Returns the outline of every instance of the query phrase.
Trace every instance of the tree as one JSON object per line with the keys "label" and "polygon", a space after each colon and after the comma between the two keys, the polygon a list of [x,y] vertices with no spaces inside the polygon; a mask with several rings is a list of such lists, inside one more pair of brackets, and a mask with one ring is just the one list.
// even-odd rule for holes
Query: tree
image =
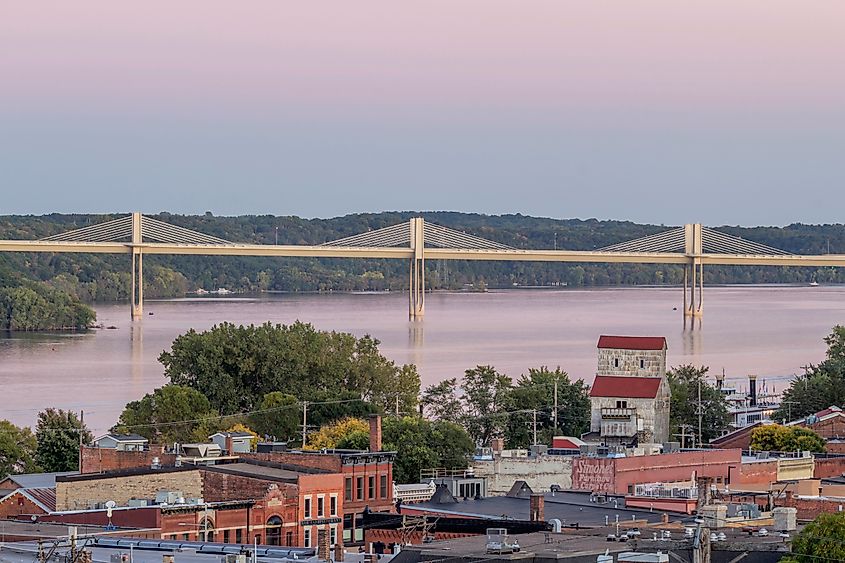
{"label": "tree", "polygon": [[805,417],[820,411],[832,405],[841,405],[845,400],[845,326],[836,325],[824,340],[828,347],[825,360],[819,364],[808,366],[805,374],[794,378],[784,392],[780,408],[772,415],[776,420],[789,421]]}
{"label": "tree", "polygon": [[802,427],[789,427],[776,424],[771,424],[758,427],[752,431],[750,446],[752,450],[767,451],[800,451],[823,452],[827,449],[824,439],[818,434],[810,429]]}
{"label": "tree", "polygon": [[496,371],[494,367],[488,365],[466,370],[462,382],[463,399],[465,416],[463,424],[476,444],[488,444],[491,438],[503,434],[507,424],[509,401],[509,396],[512,384],[511,378]]}
{"label": "tree", "polygon": [[401,418],[391,417],[384,421],[383,429],[384,449],[397,452],[393,470],[394,480],[399,483],[410,483],[419,481],[421,470],[437,468],[456,469],[466,468],[470,457],[474,450],[474,443],[465,430],[457,424],[446,421],[429,421],[418,416],[406,416]]}
{"label": "tree", "polygon": [[457,423],[461,421],[464,417],[463,406],[460,399],[457,395],[458,385],[456,378],[444,380],[436,384],[428,386],[425,390],[420,401],[426,411],[428,419],[447,421]]}
{"label": "tree", "polygon": [[[589,387],[581,380],[572,383],[567,373],[557,367],[554,372],[544,367],[529,369],[528,374],[523,374],[511,391],[509,404],[514,413],[508,419],[506,441],[508,447],[527,447],[533,443],[533,411],[537,411],[538,443],[550,444],[553,436],[559,433],[572,436],[578,436],[589,429],[590,413]],[[558,389],[558,418],[556,429],[553,414],[555,381]]]}
{"label": "tree", "polygon": [[7,475],[15,473],[26,473],[38,471],[35,462],[35,453],[37,445],[36,439],[29,427],[18,427],[7,420],[0,420],[0,479]]}
{"label": "tree", "polygon": [[842,540],[845,536],[845,513],[822,513],[815,520],[803,528],[792,540],[791,553],[781,560],[788,563],[816,563],[820,561],[845,561],[845,544]]}
{"label": "tree", "polygon": [[340,391],[353,392],[358,399],[372,403],[382,410],[394,410],[398,399],[401,412],[414,412],[420,388],[419,377],[414,366],[397,366],[378,352],[379,341],[369,336],[357,338],[347,333],[319,331],[309,324],[296,322],[290,325],[282,325],[238,326],[226,322],[200,334],[192,330],[176,338],[170,350],[162,353],[159,358],[171,383],[194,388],[207,396],[212,407],[224,415],[255,410],[267,393],[278,391],[309,401],[322,394],[340,395]]}
{"label": "tree", "polygon": [[670,428],[672,434],[680,433],[681,425],[688,425],[694,428],[694,432],[698,434],[699,421],[698,404],[700,387],[702,434],[698,441],[703,444],[721,435],[731,421],[724,396],[720,391],[706,381],[707,366],[696,367],[692,365],[683,365],[672,368],[667,374],[671,394],[670,411]]}
{"label": "tree", "polygon": [[118,432],[130,431],[141,435],[156,443],[189,442],[204,442],[211,433],[223,427],[225,423],[211,407],[207,398],[201,393],[189,387],[169,384],[157,389],[152,393],[147,394],[140,400],[128,403],[121,414],[116,425],[112,430]]}
{"label": "tree", "polygon": [[249,415],[249,419],[252,426],[259,434],[288,441],[295,437],[301,421],[301,407],[296,397],[292,395],[275,391],[264,395],[258,407],[258,411]]}
{"label": "tree", "polygon": [[93,435],[75,413],[58,409],[48,408],[38,414],[35,436],[37,441],[35,456],[36,463],[44,472],[78,471],[79,449],[80,444],[89,445],[93,442]]}
{"label": "tree", "polygon": [[[345,418],[323,426],[316,432],[309,435],[305,449],[314,450],[340,448],[342,443],[348,449],[366,449],[369,445],[369,423],[361,418]],[[361,436],[366,436],[366,446],[362,442]],[[349,448],[352,444],[363,446],[358,448]]]}

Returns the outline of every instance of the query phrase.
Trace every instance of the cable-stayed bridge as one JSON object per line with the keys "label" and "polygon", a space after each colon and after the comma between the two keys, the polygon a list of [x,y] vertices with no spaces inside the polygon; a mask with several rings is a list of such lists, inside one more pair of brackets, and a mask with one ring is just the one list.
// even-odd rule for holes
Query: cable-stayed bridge
{"label": "cable-stayed bridge", "polygon": [[276,245],[236,243],[157,220],[137,213],[120,218],[55,235],[39,240],[0,240],[0,252],[95,253],[127,254],[131,256],[132,286],[131,314],[133,319],[141,318],[143,311],[143,258],[144,254],[341,258],[374,258],[407,260],[409,265],[409,317],[418,320],[425,314],[425,260],[484,260],[601,263],[679,264],[684,266],[683,312],[685,316],[701,316],[703,312],[703,269],[704,265],[813,266],[845,267],[845,254],[804,255],[793,254],[696,224],[689,224],[652,235],[590,251],[519,249],[415,218],[407,222],[316,245]]}

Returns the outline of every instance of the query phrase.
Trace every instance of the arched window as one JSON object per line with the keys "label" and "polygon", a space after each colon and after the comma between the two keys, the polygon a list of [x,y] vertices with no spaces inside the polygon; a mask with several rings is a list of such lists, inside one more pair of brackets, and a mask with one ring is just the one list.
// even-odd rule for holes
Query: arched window
{"label": "arched window", "polygon": [[266,545],[277,546],[281,545],[281,530],[283,523],[282,519],[278,516],[273,516],[267,520],[265,533],[266,535]]}
{"label": "arched window", "polygon": [[215,526],[213,520],[210,518],[203,518],[200,522],[198,526],[198,536],[201,541],[214,542],[214,530]]}

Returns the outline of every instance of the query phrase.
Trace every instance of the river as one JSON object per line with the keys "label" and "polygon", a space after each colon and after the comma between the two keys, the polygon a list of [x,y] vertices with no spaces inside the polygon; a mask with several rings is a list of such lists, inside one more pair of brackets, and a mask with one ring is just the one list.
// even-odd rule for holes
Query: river
{"label": "river", "polygon": [[382,341],[381,351],[397,363],[416,363],[424,385],[460,375],[465,369],[487,363],[514,377],[531,367],[559,365],[573,377],[591,381],[595,369],[597,336],[604,334],[667,336],[669,365],[692,363],[711,366],[711,374],[723,369],[742,386],[748,373],[755,373],[780,390],[804,364],[821,362],[826,348],[822,340],[836,323],[845,323],[845,287],[730,286],[705,288],[705,316],[694,329],[684,325],[679,302],[682,296],[680,288],[631,288],[491,291],[487,293],[435,293],[426,296],[426,316],[423,322],[407,322],[407,296],[397,293],[365,294],[285,294],[254,297],[191,298],[145,302],[145,312],[154,313],[133,324],[129,319],[128,304],[97,305],[98,322],[117,329],[101,329],[82,334],[19,334],[0,336],[0,416],[18,424],[33,425],[38,411],[48,406],[84,411],[85,420],[95,433],[102,433],[115,422],[124,405],[165,383],[157,357],[177,336],[190,328],[206,329],[219,322],[250,323],[308,321],[320,329],[348,331],[357,335],[370,334]]}

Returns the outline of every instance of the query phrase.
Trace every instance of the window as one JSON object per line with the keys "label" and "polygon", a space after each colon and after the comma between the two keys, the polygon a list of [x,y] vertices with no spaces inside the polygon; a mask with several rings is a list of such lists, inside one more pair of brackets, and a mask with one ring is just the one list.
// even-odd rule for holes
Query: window
{"label": "window", "polygon": [[627,408],[627,402],[626,400],[622,400],[620,401],[616,401],[616,408],[621,409]]}
{"label": "window", "polygon": [[324,498],[321,496],[317,498],[317,518],[325,516],[324,515]]}
{"label": "window", "polygon": [[368,476],[368,498],[373,500],[376,496],[376,476]]}
{"label": "window", "polygon": [[306,518],[310,518],[311,516],[312,505],[311,504],[311,498],[309,497],[305,497],[304,502],[304,517]]}
{"label": "window", "polygon": [[619,367],[619,360],[618,358],[614,358],[614,367],[617,368]]}
{"label": "window", "polygon": [[352,501],[352,478],[348,476],[345,480],[345,492],[344,497],[345,501]]}
{"label": "window", "polygon": [[343,539],[344,543],[352,541],[352,533],[354,522],[354,515],[350,514],[344,514],[343,519]]}
{"label": "window", "polygon": [[330,515],[333,516],[337,516],[337,496],[333,494],[330,498]]}
{"label": "window", "polygon": [[356,477],[356,499],[360,501],[364,499],[364,481],[363,477]]}
{"label": "window", "polygon": [[330,546],[333,547],[336,545],[337,541],[337,527],[335,526],[331,526],[330,529]]}
{"label": "window", "polygon": [[212,543],[215,541],[215,535],[214,531],[208,531],[207,534],[205,542],[206,541]]}
{"label": "window", "polygon": [[388,493],[387,476],[388,475],[384,474],[380,476],[380,498],[384,499],[388,497]]}
{"label": "window", "polygon": [[223,543],[227,543],[227,545],[230,541],[230,531],[228,530],[224,530],[223,533]]}
{"label": "window", "polygon": [[286,541],[285,545],[288,546],[293,546],[293,532],[291,531],[287,531],[286,534]]}
{"label": "window", "polygon": [[279,516],[273,516],[266,522],[266,536],[268,545],[277,546],[281,544],[281,529],[283,522]]}
{"label": "window", "polygon": [[189,539],[189,533],[185,533],[184,535],[183,533],[183,540],[188,541]]}
{"label": "window", "polygon": [[640,365],[640,368],[643,369],[645,368],[645,361],[644,359],[640,359],[639,361]]}
{"label": "window", "polygon": [[304,547],[311,547],[311,527],[305,527],[304,530]]}
{"label": "window", "polygon": [[260,534],[256,534],[255,537],[255,542],[260,545],[263,545],[261,540],[261,536]]}
{"label": "window", "polygon": [[235,543],[240,544],[242,543],[242,528],[241,530],[240,528],[235,530]]}

